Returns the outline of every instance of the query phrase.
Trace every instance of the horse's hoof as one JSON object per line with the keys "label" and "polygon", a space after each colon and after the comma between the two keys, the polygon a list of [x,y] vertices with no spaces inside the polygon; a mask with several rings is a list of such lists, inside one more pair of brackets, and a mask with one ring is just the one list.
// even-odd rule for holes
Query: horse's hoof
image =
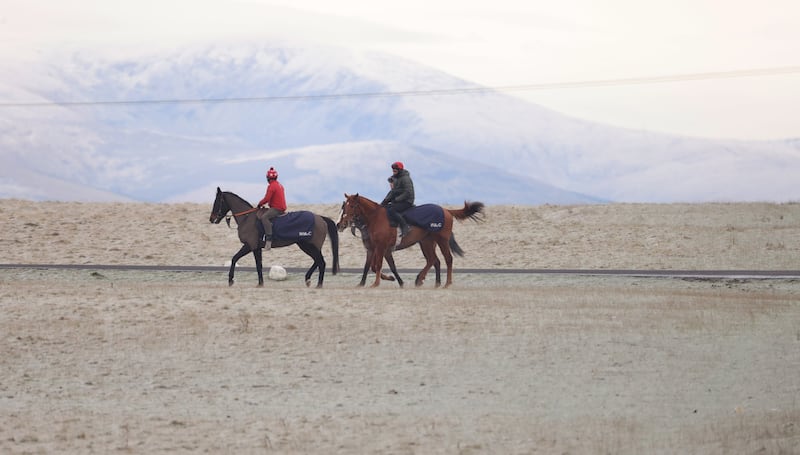
{"label": "horse's hoof", "polygon": [[310,280],[306,280],[305,283],[307,287],[310,287],[311,282]]}
{"label": "horse's hoof", "polygon": [[234,282],[233,280],[229,280],[229,287],[233,286]]}
{"label": "horse's hoof", "polygon": [[264,287],[264,284],[263,283],[260,283],[256,286],[260,288]]}

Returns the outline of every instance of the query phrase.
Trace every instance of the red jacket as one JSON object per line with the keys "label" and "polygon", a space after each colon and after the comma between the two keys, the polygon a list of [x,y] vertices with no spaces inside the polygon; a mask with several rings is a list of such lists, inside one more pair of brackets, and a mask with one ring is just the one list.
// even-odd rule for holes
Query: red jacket
{"label": "red jacket", "polygon": [[286,211],[287,207],[284,188],[277,180],[272,180],[267,187],[266,194],[258,204],[258,206],[266,206],[280,210]]}

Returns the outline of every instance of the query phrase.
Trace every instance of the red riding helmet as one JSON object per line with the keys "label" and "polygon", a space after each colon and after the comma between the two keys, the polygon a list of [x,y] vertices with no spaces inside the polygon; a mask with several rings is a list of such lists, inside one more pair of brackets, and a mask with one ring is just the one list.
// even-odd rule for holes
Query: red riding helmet
{"label": "red riding helmet", "polygon": [[266,175],[266,178],[270,180],[279,178],[278,177],[278,174],[276,170],[272,167],[271,166]]}
{"label": "red riding helmet", "polygon": [[398,161],[399,162],[396,162],[392,163],[391,168],[394,169],[403,170],[404,168],[404,167],[403,163]]}

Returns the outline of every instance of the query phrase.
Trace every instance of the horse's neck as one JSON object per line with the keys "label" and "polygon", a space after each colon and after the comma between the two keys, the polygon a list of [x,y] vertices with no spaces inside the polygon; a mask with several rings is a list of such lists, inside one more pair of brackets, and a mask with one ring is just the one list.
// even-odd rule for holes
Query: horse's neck
{"label": "horse's neck", "polygon": [[234,214],[239,213],[252,208],[252,205],[237,195],[231,193],[227,193],[226,200],[231,210]]}
{"label": "horse's neck", "polygon": [[361,218],[359,218],[353,221],[352,227],[357,230],[361,233],[362,237],[364,237],[368,236],[368,230],[366,225]]}
{"label": "horse's neck", "polygon": [[381,217],[387,218],[384,207],[373,201],[362,196],[359,196],[359,204],[362,208],[362,220],[366,226],[378,220]]}

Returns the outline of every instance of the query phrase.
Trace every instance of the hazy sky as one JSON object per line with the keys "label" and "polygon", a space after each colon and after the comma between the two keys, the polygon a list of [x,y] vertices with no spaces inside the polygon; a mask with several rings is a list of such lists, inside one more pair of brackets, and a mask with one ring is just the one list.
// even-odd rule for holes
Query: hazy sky
{"label": "hazy sky", "polygon": [[[766,139],[800,137],[800,0],[623,0],[493,1],[405,0],[398,2],[339,0],[244,0],[222,1],[198,0],[0,0],[0,57],[16,63],[19,58],[39,58],[62,49],[82,49],[119,54],[208,41],[265,40],[275,37],[361,49],[379,50],[432,66],[461,78],[492,87],[538,85],[536,89],[509,93],[578,118],[631,128],[717,138]],[[712,78],[646,83],[649,78],[764,69],[784,68],[761,76]],[[590,82],[637,78],[638,82],[607,86]],[[558,87],[557,83],[588,82],[572,88]]]}

